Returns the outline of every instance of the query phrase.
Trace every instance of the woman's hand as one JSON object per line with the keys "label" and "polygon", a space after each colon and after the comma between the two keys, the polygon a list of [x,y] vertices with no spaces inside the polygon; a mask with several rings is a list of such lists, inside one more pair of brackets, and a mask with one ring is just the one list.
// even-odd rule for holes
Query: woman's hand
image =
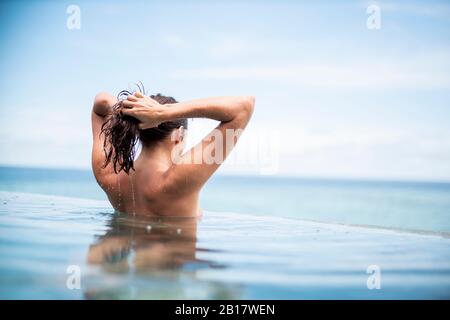
{"label": "woman's hand", "polygon": [[167,110],[167,106],[163,106],[156,101],[149,97],[144,95],[137,91],[135,94],[127,97],[127,100],[122,101],[123,108],[121,110],[122,114],[136,118],[140,121],[139,127],[141,130],[156,127],[161,123],[164,122],[163,117],[164,112]]}

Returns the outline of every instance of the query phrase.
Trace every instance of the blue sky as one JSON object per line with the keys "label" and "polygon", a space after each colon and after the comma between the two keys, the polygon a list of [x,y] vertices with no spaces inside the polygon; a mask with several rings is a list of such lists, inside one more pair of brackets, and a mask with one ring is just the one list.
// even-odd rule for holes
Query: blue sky
{"label": "blue sky", "polygon": [[[11,1],[1,3],[0,35],[2,46],[0,62],[2,97],[0,104],[0,164],[28,166],[89,168],[90,162],[90,113],[93,97],[97,91],[117,92],[140,79],[150,93],[161,92],[183,100],[208,96],[250,94],[256,96],[257,104],[253,120],[235,154],[239,155],[263,143],[266,134],[271,147],[262,152],[276,160],[275,174],[329,177],[436,180],[450,180],[450,5],[445,1],[201,1],[71,1]],[[81,9],[81,30],[70,30],[66,27],[67,7],[73,3]],[[366,7],[375,3],[381,8],[381,30],[368,30]],[[223,173],[261,173],[261,164],[230,164],[221,169]],[[191,123],[190,138],[193,142],[215,124],[196,119]]]}

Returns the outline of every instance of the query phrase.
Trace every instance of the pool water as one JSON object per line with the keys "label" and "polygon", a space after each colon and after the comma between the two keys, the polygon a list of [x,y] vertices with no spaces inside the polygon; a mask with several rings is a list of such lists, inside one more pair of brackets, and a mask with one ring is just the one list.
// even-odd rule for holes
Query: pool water
{"label": "pool water", "polygon": [[165,218],[144,218],[131,215],[115,213],[106,201],[0,191],[0,299],[240,299],[441,299],[450,298],[450,238],[447,232],[410,232],[393,229],[361,227],[340,224],[322,223],[290,218],[240,214],[227,212],[205,212],[201,219]]}

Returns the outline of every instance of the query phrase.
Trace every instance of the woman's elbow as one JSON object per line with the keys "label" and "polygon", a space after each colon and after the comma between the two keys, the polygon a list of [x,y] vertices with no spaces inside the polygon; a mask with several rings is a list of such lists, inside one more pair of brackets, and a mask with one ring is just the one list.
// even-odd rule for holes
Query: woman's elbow
{"label": "woman's elbow", "polygon": [[255,98],[252,96],[244,96],[246,97],[242,97],[239,110],[235,117],[236,124],[237,123],[239,123],[238,127],[245,127],[246,125],[249,121],[252,116],[255,104]]}
{"label": "woman's elbow", "polygon": [[247,96],[245,97],[244,98],[243,108],[245,112],[246,112],[249,118],[250,118],[253,112],[255,105],[255,97],[253,96]]}
{"label": "woman's elbow", "polygon": [[104,92],[100,92],[95,96],[93,106],[93,111],[99,115],[104,116],[108,114],[110,110],[109,110],[112,105],[114,104],[115,100],[115,99],[111,94]]}
{"label": "woman's elbow", "polygon": [[101,92],[97,94],[96,95],[94,99],[94,105],[108,105],[113,98],[114,97],[110,94],[105,92]]}

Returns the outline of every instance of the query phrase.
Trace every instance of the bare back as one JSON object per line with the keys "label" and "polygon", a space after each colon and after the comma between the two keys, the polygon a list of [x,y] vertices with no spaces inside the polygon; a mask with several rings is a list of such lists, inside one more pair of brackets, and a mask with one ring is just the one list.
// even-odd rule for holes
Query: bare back
{"label": "bare back", "polygon": [[[199,203],[200,189],[223,162],[192,162],[198,150],[205,150],[210,153],[212,146],[223,155],[224,160],[233,148],[221,141],[218,146],[218,140],[214,137],[218,134],[225,136],[227,130],[242,130],[248,122],[253,111],[254,99],[250,97],[228,97],[200,99],[178,104],[170,109],[171,113],[166,116],[176,118],[205,117],[220,121],[220,124],[199,143],[182,155],[180,162],[175,163],[158,161],[151,153],[141,153],[134,163],[134,169],[128,174],[123,171],[116,173],[111,163],[105,167],[104,137],[101,133],[101,128],[111,111],[111,106],[118,102],[112,95],[102,93],[96,96],[92,116],[93,143],[92,156],[92,168],[97,181],[107,195],[114,209],[123,212],[156,216],[197,216],[201,214]],[[134,116],[133,111],[140,116],[144,114],[139,120],[143,126],[148,122],[155,123],[154,113],[157,106],[153,105],[149,108],[146,104],[154,102],[140,94],[132,102],[135,109],[127,110],[130,116]],[[236,142],[239,136],[235,136],[232,141]]]}
{"label": "bare back", "polygon": [[189,194],[177,194],[174,187],[169,185],[164,173],[156,171],[144,166],[138,160],[135,164],[135,170],[127,174],[123,172],[115,175],[106,185],[105,191],[111,203],[116,210],[123,212],[162,216],[196,216],[201,214],[199,206],[199,192],[193,192]]}

